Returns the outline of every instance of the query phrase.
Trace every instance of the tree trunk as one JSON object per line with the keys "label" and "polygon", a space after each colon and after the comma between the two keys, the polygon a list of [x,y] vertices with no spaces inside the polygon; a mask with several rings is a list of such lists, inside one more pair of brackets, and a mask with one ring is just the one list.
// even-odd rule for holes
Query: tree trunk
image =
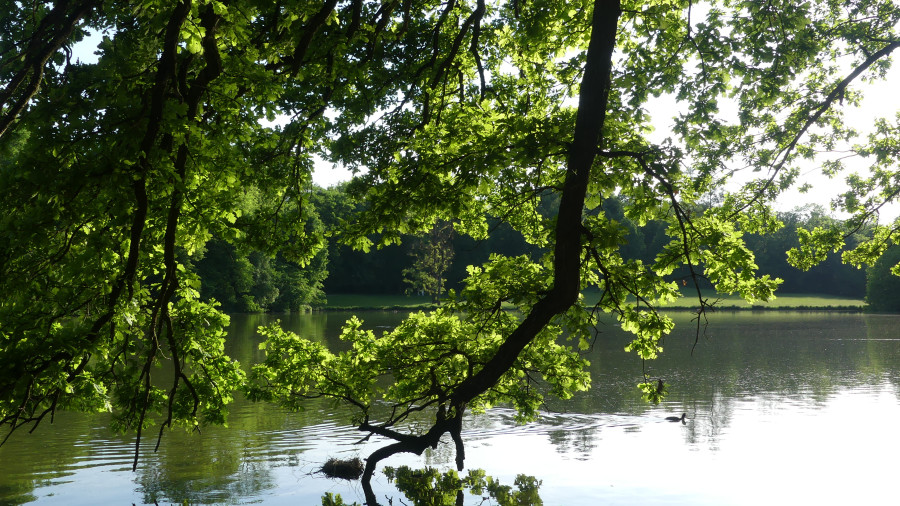
{"label": "tree trunk", "polygon": [[568,153],[567,170],[556,226],[554,257],[554,284],[549,293],[536,303],[528,315],[499,348],[496,354],[480,371],[461,383],[451,396],[451,405],[462,406],[492,387],[505,372],[509,370],[520,353],[555,316],[568,310],[576,300],[580,289],[582,241],[582,215],[591,168],[601,142],[611,82],[612,57],[621,9],[619,0],[595,0],[591,37],[586,59],[585,69],[581,84],[574,136]]}

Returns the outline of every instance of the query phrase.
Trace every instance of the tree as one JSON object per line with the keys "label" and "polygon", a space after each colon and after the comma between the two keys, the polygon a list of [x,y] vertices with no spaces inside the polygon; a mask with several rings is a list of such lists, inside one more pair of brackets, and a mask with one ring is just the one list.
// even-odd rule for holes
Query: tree
{"label": "tree", "polygon": [[866,301],[871,310],[879,312],[900,312],[900,280],[897,276],[898,269],[894,267],[900,262],[900,248],[890,247],[885,253],[874,265],[867,270]]}
{"label": "tree", "polygon": [[221,310],[230,313],[234,312],[297,311],[309,308],[312,303],[321,302],[324,298],[322,284],[327,275],[327,251],[323,248],[302,267],[295,262],[289,261],[281,253],[269,254],[253,251],[249,252],[214,237],[192,258],[186,259],[182,262],[196,270],[200,281],[199,297],[201,301],[219,303]]}
{"label": "tree", "polygon": [[410,285],[409,291],[426,293],[431,296],[433,302],[438,303],[444,293],[446,280],[444,276],[452,264],[454,254],[452,242],[453,234],[452,224],[448,222],[437,222],[427,234],[419,239],[412,248],[411,255],[414,260],[413,265],[403,271],[404,281]]}
{"label": "tree", "polygon": [[[762,235],[754,234],[747,237],[747,244],[756,254],[761,271],[783,280],[781,289],[789,293],[816,293],[861,298],[865,292],[865,272],[853,266],[842,263],[840,254],[836,252],[828,252],[824,261],[804,271],[790,265],[785,252],[799,246],[798,229],[808,229],[817,227],[841,228],[844,224],[837,220],[829,217],[821,206],[814,205],[776,214],[784,226],[772,234]],[[860,243],[868,234],[868,227],[847,236],[846,241],[852,247]]]}
{"label": "tree", "polygon": [[[245,387],[251,396],[300,408],[304,396],[330,395],[357,407],[359,429],[395,441],[370,455],[364,476],[368,481],[380,460],[400,451],[420,453],[449,433],[461,468],[465,454],[459,430],[465,413],[506,402],[516,407],[522,420],[534,417],[545,393],[565,397],[589,385],[583,356],[599,313],[612,313],[635,337],[629,347],[642,361],[656,357],[673,322],[653,308],[679,294],[669,276],[679,268],[696,293],[698,334],[708,306],[699,283],[752,300],[769,298],[778,282],[760,275],[744,235],[775,232],[781,224],[768,204],[800,177],[800,161],[851,142],[856,153],[871,160],[871,177],[852,176],[838,207],[854,215],[849,222],[800,230],[801,245],[789,257],[795,265],[810,266],[838,248],[900,193],[895,173],[899,126],[877,119],[875,136],[863,139],[841,120],[841,110],[858,99],[857,81],[882,76],[900,42],[896,29],[900,8],[889,1],[722,2],[595,0],[591,1],[357,0],[310,2],[84,0],[64,3],[3,4],[8,31],[0,55],[0,148],[14,155],[0,167],[0,361],[0,424],[13,429],[38,423],[59,408],[113,411],[117,426],[143,434],[155,417],[161,429],[221,422],[232,391],[245,383],[240,368],[222,353],[224,314],[198,300],[197,277],[178,255],[194,255],[212,237],[305,264],[324,246],[324,232],[309,228],[313,154],[366,171],[346,188],[362,210],[327,233],[358,249],[388,245],[449,220],[458,233],[484,239],[491,217],[503,221],[547,254],[541,258],[493,256],[486,265],[470,267],[468,281],[442,309],[418,315],[378,338],[352,319],[343,330],[351,349],[338,355],[275,327],[266,329],[267,361],[255,367]],[[640,226],[654,219],[665,223],[667,240],[648,262],[622,255],[631,230],[607,213],[602,203],[616,194],[623,204],[615,213]],[[665,94],[679,100],[672,139],[651,143],[651,99]],[[852,264],[872,263],[897,238],[894,225],[876,225],[871,238],[843,255]],[[66,53],[88,28],[105,33],[97,64],[73,63]],[[761,171],[761,176],[707,205],[740,165]],[[649,400],[657,400],[666,386],[647,375],[641,384]],[[585,308],[579,292],[590,287],[602,293],[597,305]],[[152,375],[161,361],[172,361],[165,388]],[[402,422],[421,416],[424,432],[409,432]],[[840,158],[825,159],[829,174],[841,169]],[[554,213],[541,214],[540,202],[558,202]],[[267,126],[279,113],[288,119],[284,126]],[[503,311],[504,304],[517,306],[519,316]]]}
{"label": "tree", "polygon": [[[323,282],[326,293],[371,293],[378,294],[393,293],[400,294],[405,290],[401,272],[410,264],[404,252],[408,250],[408,243],[388,245],[379,249],[368,251],[356,250],[342,242],[339,233],[332,233],[327,243],[329,275]],[[336,232],[344,228],[346,224],[353,221],[355,216],[365,204],[354,201],[348,194],[344,184],[336,187],[314,192],[312,203],[323,221],[326,230]]]}
{"label": "tree", "polygon": [[[402,104],[422,100],[419,115],[399,107],[386,114],[389,120],[359,130],[347,129],[334,147],[339,160],[352,165],[363,159],[370,172],[353,186],[371,205],[353,232],[381,229],[403,232],[447,214],[461,220],[465,233],[484,234],[483,215],[502,216],[530,240],[553,248],[542,262],[497,257],[484,268],[475,268],[457,303],[380,337],[361,331],[354,321],[344,331],[353,348],[342,354],[305,350],[301,339],[269,329],[269,362],[253,372],[254,395],[294,402],[304,395],[331,395],[360,407],[359,428],[397,441],[370,456],[365,476],[370,476],[378,460],[399,451],[421,452],[448,432],[456,442],[460,466],[464,454],[458,430],[463,412],[502,402],[512,403],[527,420],[542,398],[530,388],[533,377],[539,376],[561,397],[586,386],[572,349],[554,349],[543,332],[556,325],[585,340],[595,310],[612,312],[637,336],[630,347],[642,358],[653,358],[672,322],[658,313],[637,310],[674,296],[675,286],[664,277],[682,264],[697,290],[701,318],[707,303],[698,290],[701,277],[723,292],[738,292],[748,299],[768,299],[777,282],[755,275],[756,264],[742,237],[746,233],[770,233],[781,225],[767,204],[796,179],[795,160],[812,155],[814,146],[830,146],[849,132],[839,123],[839,107],[851,81],[873,65],[880,67],[895,46],[896,8],[882,4],[856,5],[848,17],[825,4],[723,4],[696,23],[691,3],[672,2],[643,7],[598,1],[592,5],[510,5],[491,12],[500,22],[453,39],[455,48],[472,44],[471,86],[451,87],[453,95],[424,85],[410,92]],[[603,213],[583,213],[617,192],[627,200],[625,216],[641,225],[654,218],[667,221],[670,240],[649,265],[621,257],[627,230]],[[644,105],[650,94],[673,93],[687,105],[675,124],[680,143],[651,144],[644,135],[649,120]],[[699,203],[721,185],[722,167],[740,157],[767,174],[709,208]],[[844,233],[832,227],[810,233],[792,257],[797,264],[812,260],[821,248],[840,246]],[[857,59],[845,77],[827,65],[836,41],[847,41]],[[434,414],[430,430],[410,435],[394,426],[427,409]],[[543,222],[534,210],[545,193],[561,195],[555,223]],[[304,363],[301,374],[284,377],[284,358],[311,353],[323,367]],[[594,285],[604,294],[595,309],[578,306],[578,291]],[[738,102],[738,122],[731,123],[716,112],[729,94]],[[482,22],[480,4],[463,11],[461,31]],[[499,317],[500,302],[516,302],[523,320],[511,321]],[[392,374],[393,386],[373,394],[370,388],[380,374]],[[851,229],[865,223],[879,203],[873,200],[850,225]],[[649,380],[642,385],[649,399],[657,398],[666,389]],[[372,414],[375,399],[393,406],[390,416]],[[563,106],[581,81],[576,110]],[[478,44],[497,49],[482,60]],[[532,352],[537,347],[548,360],[540,364]],[[807,80],[791,80],[795,75],[811,75]]]}

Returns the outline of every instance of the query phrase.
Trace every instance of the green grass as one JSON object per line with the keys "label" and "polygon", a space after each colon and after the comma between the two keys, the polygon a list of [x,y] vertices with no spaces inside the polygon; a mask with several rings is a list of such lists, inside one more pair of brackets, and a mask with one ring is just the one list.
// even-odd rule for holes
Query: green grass
{"label": "green grass", "polygon": [[[775,299],[767,302],[759,301],[750,304],[736,295],[717,295],[713,293],[704,293],[704,297],[708,298],[712,303],[717,297],[721,299],[715,306],[719,308],[738,308],[789,309],[862,309],[866,303],[861,299],[847,298],[836,296],[816,294],[777,294]],[[688,295],[668,304],[663,308],[689,308],[697,306],[696,295],[692,296]]]}
{"label": "green grass", "polygon": [[[864,300],[817,294],[779,294],[776,299],[768,302],[755,302],[751,305],[736,295],[719,295],[720,300],[715,306],[720,309],[744,309],[755,308],[784,310],[789,309],[862,309],[865,305]],[[327,303],[315,306],[320,309],[419,309],[432,307],[430,296],[383,295],[371,294],[329,294],[327,298]],[[661,308],[666,309],[685,309],[697,307],[696,296],[689,294]],[[587,303],[592,304],[597,302],[600,293],[589,291],[586,295]],[[703,293],[712,302],[716,297],[715,293]]]}
{"label": "green grass", "polygon": [[414,309],[431,307],[432,305],[430,296],[381,295],[375,294],[330,294],[326,296],[327,302],[322,305],[316,305],[315,307],[323,309]]}

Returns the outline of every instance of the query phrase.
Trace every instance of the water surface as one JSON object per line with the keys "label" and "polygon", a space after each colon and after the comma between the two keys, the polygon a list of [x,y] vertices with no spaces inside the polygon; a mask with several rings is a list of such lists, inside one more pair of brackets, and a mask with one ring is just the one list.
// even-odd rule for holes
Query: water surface
{"label": "water surface", "polygon": [[[833,313],[714,313],[709,326],[698,337],[688,315],[676,314],[679,326],[666,340],[662,359],[645,365],[649,373],[670,383],[670,396],[663,406],[646,405],[634,385],[641,379],[642,363],[622,350],[629,338],[611,322],[605,324],[590,355],[594,388],[570,401],[549,403],[541,421],[516,427],[511,410],[499,409],[465,420],[466,468],[480,468],[510,486],[518,473],[541,479],[540,493],[546,505],[643,504],[863,504],[894,502],[895,466],[886,464],[900,448],[897,421],[900,417],[900,317]],[[305,411],[291,414],[273,406],[237,401],[232,408],[228,428],[206,428],[201,435],[169,431],[156,454],[149,440],[136,473],[130,472],[134,438],[109,433],[106,416],[63,413],[31,434],[17,433],[0,451],[0,504],[147,504],[158,503],[302,505],[319,503],[324,492],[340,493],[346,501],[363,501],[359,483],[328,480],[315,472],[328,457],[364,457],[384,441],[361,442],[344,409],[326,401],[311,402]],[[278,316],[287,328],[333,346],[346,312]],[[261,315],[234,315],[228,353],[247,364],[261,359],[254,328],[276,317]],[[449,443],[421,456],[396,456],[385,464],[453,468],[454,451]],[[361,315],[370,328],[388,328],[398,323],[401,313],[373,312]],[[378,497],[397,497],[397,493],[380,473],[373,481]],[[687,412],[687,424],[665,422],[663,417]],[[469,496],[466,504],[481,504],[482,498]]]}

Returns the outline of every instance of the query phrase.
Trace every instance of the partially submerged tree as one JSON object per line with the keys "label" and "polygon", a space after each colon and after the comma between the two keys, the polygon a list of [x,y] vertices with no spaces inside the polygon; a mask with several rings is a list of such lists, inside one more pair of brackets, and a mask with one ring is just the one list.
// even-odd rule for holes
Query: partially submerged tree
{"label": "partially submerged tree", "polygon": [[[352,0],[316,2],[83,0],[53,4],[5,2],[0,72],[0,149],[9,154],[0,167],[0,423],[12,429],[36,424],[59,408],[113,411],[117,425],[141,434],[155,416],[161,427],[220,423],[233,390],[245,382],[240,368],[222,353],[224,314],[198,300],[196,277],[177,259],[194,253],[212,236],[305,263],[324,244],[321,232],[306,229],[312,154],[369,171],[348,186],[366,210],[333,232],[358,248],[398,241],[402,234],[422,233],[441,220],[452,221],[457,231],[480,238],[489,233],[487,216],[497,217],[551,253],[539,261],[500,257],[472,269],[468,283],[446,307],[430,315],[416,314],[388,335],[374,336],[353,319],[343,331],[353,348],[338,355],[277,328],[266,328],[268,360],[253,370],[248,393],[299,408],[305,395],[330,395],[359,407],[359,429],[395,440],[369,458],[364,475],[370,478],[379,460],[399,451],[421,452],[448,433],[456,443],[460,467],[464,456],[460,432],[463,415],[502,402],[516,406],[522,420],[533,418],[545,392],[564,397],[588,386],[582,355],[599,314],[612,313],[635,337],[629,348],[642,359],[654,358],[673,322],[654,308],[679,294],[672,273],[679,268],[697,289],[698,329],[708,305],[697,286],[700,279],[751,300],[771,298],[778,281],[759,276],[742,235],[777,230],[779,223],[768,205],[799,178],[798,162],[850,139],[860,155],[874,157],[871,178],[854,176],[838,207],[855,215],[849,227],[860,228],[900,193],[895,171],[899,128],[883,119],[867,140],[841,121],[841,108],[858,100],[857,81],[881,77],[899,43],[900,8],[889,1],[723,2],[513,1]],[[664,219],[671,239],[650,263],[622,258],[621,246],[629,231],[605,213],[602,202],[614,194],[622,197],[624,216],[636,224]],[[805,233],[792,261],[808,266],[842,244],[848,231],[820,228]],[[673,139],[650,142],[652,98],[664,95],[678,98]],[[893,226],[878,226],[872,238],[844,256],[849,262],[870,263],[898,238]],[[105,33],[97,63],[79,64],[66,56],[87,27]],[[740,165],[762,174],[713,206],[700,205],[704,196],[721,189]],[[557,195],[559,206],[551,223],[540,218],[539,201]],[[162,360],[172,363],[165,388],[151,375]],[[585,308],[579,293],[587,287],[601,291],[599,303]],[[650,400],[665,391],[648,378],[641,386]],[[288,119],[283,127],[265,126],[280,113]],[[727,103],[737,107],[733,117],[720,113]],[[393,379],[379,391],[377,376]]]}

